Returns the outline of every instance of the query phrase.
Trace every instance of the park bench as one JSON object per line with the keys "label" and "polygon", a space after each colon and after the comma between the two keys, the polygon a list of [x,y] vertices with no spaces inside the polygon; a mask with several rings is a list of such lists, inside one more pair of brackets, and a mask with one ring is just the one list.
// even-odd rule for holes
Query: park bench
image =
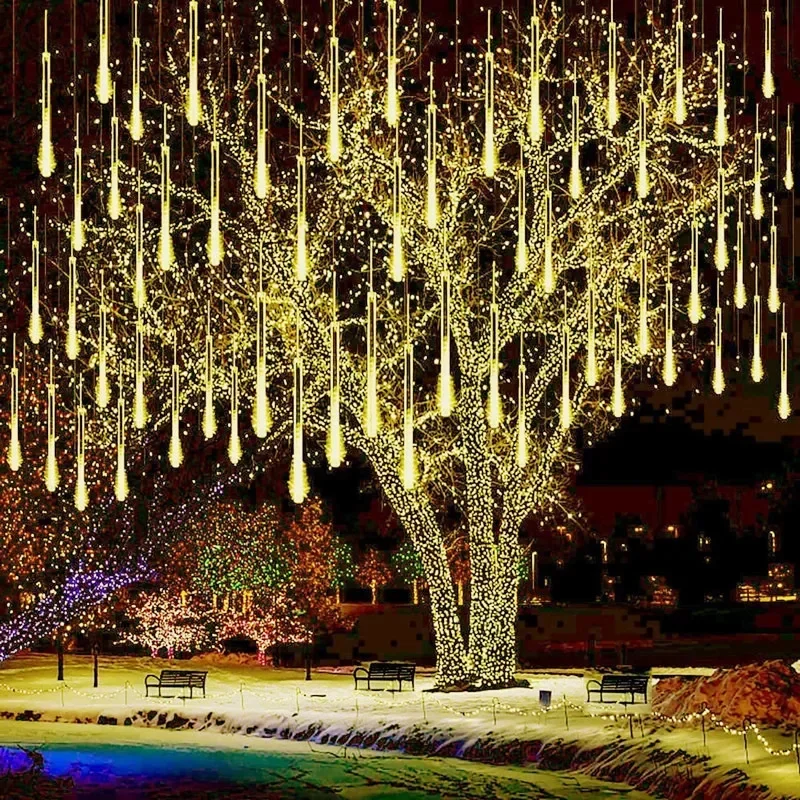
{"label": "park bench", "polygon": [[413,690],[415,675],[415,664],[410,662],[393,662],[375,661],[369,663],[368,668],[362,666],[356,667],[353,673],[356,690],[360,681],[367,681],[367,689],[371,689],[371,683],[381,681],[398,682],[400,691],[402,691],[402,681],[410,682]]}
{"label": "park bench", "polygon": [[[602,676],[602,682],[591,680],[587,682],[587,701],[591,701],[591,695],[600,693],[600,702],[614,702],[610,700],[604,700],[604,694],[617,694],[630,695],[630,702],[635,703],[635,694],[642,694],[647,703],[647,690],[649,679],[649,675],[623,674],[607,674]],[[598,688],[589,688],[591,684],[596,684]]]}
{"label": "park bench", "polygon": [[[149,688],[158,688],[158,696],[161,697],[161,690],[165,688],[173,689],[180,688],[188,688],[190,692],[190,698],[193,698],[193,689],[202,689],[204,698],[207,672],[203,671],[183,670],[162,670],[159,676],[148,674],[145,679],[146,696],[149,696]],[[154,683],[149,679],[153,679]]]}

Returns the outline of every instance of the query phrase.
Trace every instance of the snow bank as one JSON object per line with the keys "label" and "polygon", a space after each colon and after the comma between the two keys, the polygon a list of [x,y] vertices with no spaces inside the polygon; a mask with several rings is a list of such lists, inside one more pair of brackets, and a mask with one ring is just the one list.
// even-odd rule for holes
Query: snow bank
{"label": "snow bank", "polygon": [[735,668],[717,670],[711,676],[692,679],[668,678],[660,680],[656,683],[652,699],[652,711],[669,717],[679,717],[702,712],[706,708],[728,725],[739,726],[746,722],[768,727],[797,729],[800,725],[800,676],[788,662],[775,660]]}

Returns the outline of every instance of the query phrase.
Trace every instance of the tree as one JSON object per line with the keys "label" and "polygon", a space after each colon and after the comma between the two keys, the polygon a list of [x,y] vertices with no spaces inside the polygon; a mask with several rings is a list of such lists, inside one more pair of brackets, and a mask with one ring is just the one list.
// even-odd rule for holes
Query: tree
{"label": "tree", "polygon": [[420,558],[412,543],[408,540],[404,540],[399,548],[393,555],[391,560],[396,572],[412,585],[412,597],[414,605],[419,603],[419,591],[420,581],[424,581],[424,569]]}
{"label": "tree", "polygon": [[357,579],[362,586],[369,587],[371,592],[371,603],[376,604],[379,590],[391,581],[393,576],[392,571],[382,555],[374,547],[365,551],[357,566],[356,573]]}
{"label": "tree", "polygon": [[334,538],[334,546],[333,586],[335,590],[337,603],[341,603],[341,590],[345,587],[347,583],[353,580],[355,576],[355,566],[352,553],[352,547],[338,537]]}
{"label": "tree", "polygon": [[151,657],[156,658],[160,650],[166,649],[167,656],[171,661],[177,652],[189,652],[203,649],[212,641],[207,610],[197,603],[183,604],[180,595],[163,590],[157,592],[144,594],[128,607],[128,613],[135,624],[134,629],[125,633],[123,639],[140,645],[149,649]]}
{"label": "tree", "polygon": [[[649,34],[627,42],[597,14],[576,20],[543,16],[515,26],[499,49],[490,37],[482,58],[464,60],[456,87],[436,70],[429,94],[416,77],[429,61],[413,19],[387,54],[381,37],[361,38],[344,60],[337,39],[309,38],[301,57],[322,88],[322,106],[283,79],[284,55],[270,36],[282,13],[264,19],[270,53],[265,63],[253,57],[253,35],[240,45],[210,1],[203,13],[202,63],[193,55],[185,72],[185,25],[176,11],[177,39],[159,73],[165,110],[131,141],[125,118],[110,125],[138,154],[132,168],[119,155],[83,160],[86,215],[77,179],[72,226],[79,263],[71,268],[67,314],[48,291],[30,301],[81,342],[84,368],[107,362],[135,409],[134,442],[148,430],[170,430],[159,444],[174,468],[182,463],[187,418],[201,422],[204,438],[215,439],[217,400],[225,402],[231,462],[241,462],[240,400],[251,407],[258,453],[290,440],[289,494],[299,504],[307,494],[306,459],[318,460],[306,437],[325,440],[327,462],[335,469],[352,450],[363,454],[422,560],[431,597],[439,685],[504,686],[513,682],[520,526],[533,510],[543,519],[568,502],[565,491],[579,455],[573,435],[578,424],[589,447],[626,414],[626,389],[643,371],[671,386],[695,351],[682,330],[684,306],[693,325],[701,322],[709,283],[715,303],[712,389],[723,392],[723,290],[712,291],[728,262],[734,207],[762,218],[762,173],[748,164],[761,143],[744,117],[728,132],[725,69],[742,61],[737,50],[704,52],[684,69],[683,27],[652,14]],[[442,519],[455,507],[469,541],[470,593],[468,647],[459,620]],[[734,300],[741,310],[745,303],[743,246],[736,249]],[[114,289],[112,331],[97,323],[105,305],[103,280]],[[99,413],[92,437],[112,442],[118,423]],[[271,161],[267,162],[266,102],[286,135],[269,138]],[[762,159],[771,165],[775,122],[765,116]],[[780,310],[774,244],[767,305]],[[50,121],[42,125],[42,173],[49,174]],[[187,154],[177,181],[169,160],[179,152],[199,154],[196,171]],[[77,289],[93,312],[75,324]],[[778,413],[789,414],[784,368]],[[58,385],[74,389],[70,371],[59,367]],[[64,193],[73,193],[73,176],[57,171]],[[753,375],[760,381],[760,343],[756,342]],[[224,49],[206,45],[213,35],[232,44]]]}

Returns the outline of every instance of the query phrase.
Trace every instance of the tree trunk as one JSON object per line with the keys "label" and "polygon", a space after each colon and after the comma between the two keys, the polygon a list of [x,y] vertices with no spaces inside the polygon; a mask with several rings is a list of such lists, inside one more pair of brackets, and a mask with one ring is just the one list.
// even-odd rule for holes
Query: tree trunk
{"label": "tree trunk", "polygon": [[98,643],[95,641],[92,646],[93,664],[93,684],[94,688],[98,688],[99,682],[99,663],[98,665],[99,648]]}
{"label": "tree trunk", "polygon": [[370,584],[371,596],[371,604],[376,604],[377,600],[377,588],[374,582]]}
{"label": "tree trunk", "polygon": [[337,586],[335,588],[335,600],[337,605],[341,604],[341,587]]}
{"label": "tree trunk", "polygon": [[57,681],[64,681],[64,652],[63,639],[61,634],[59,634],[57,640]]}
{"label": "tree trunk", "polygon": [[413,604],[417,605],[419,602],[419,598],[418,579],[414,578],[412,582],[412,596]]}
{"label": "tree trunk", "polygon": [[464,605],[464,583],[460,581],[457,585],[457,598],[458,606],[460,607]]}
{"label": "tree trunk", "polygon": [[306,642],[305,651],[305,680],[310,682],[311,678],[311,662],[312,638],[309,636]]}

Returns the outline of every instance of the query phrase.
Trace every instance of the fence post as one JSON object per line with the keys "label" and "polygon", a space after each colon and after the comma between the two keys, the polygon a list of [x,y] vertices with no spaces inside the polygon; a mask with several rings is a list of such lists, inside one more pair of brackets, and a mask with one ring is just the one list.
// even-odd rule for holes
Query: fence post
{"label": "fence post", "polygon": [[300,691],[302,691],[298,688],[296,688],[296,711],[298,714],[300,710],[299,701]]}
{"label": "fence post", "polygon": [[565,721],[566,729],[569,730],[568,709],[568,708],[566,696],[564,693],[563,698],[564,705]]}
{"label": "fence post", "polygon": [[749,764],[749,754],[747,738],[747,724],[748,720],[746,719],[742,724],[743,728],[744,750],[745,750],[746,764],[750,765]]}
{"label": "fence post", "polygon": [[705,715],[701,713],[701,724],[703,740],[703,745],[705,749],[707,746],[706,734],[705,721]]}
{"label": "fence post", "polygon": [[60,688],[61,698],[61,703],[62,707],[65,707],[64,692],[65,687],[63,683]]}
{"label": "fence post", "polygon": [[241,705],[241,709],[244,710],[244,709],[243,688],[244,684],[241,680],[240,683],[240,693]]}
{"label": "fence post", "polygon": [[493,724],[496,728],[497,721],[496,708],[497,701],[498,702],[496,698],[492,698],[492,703]]}
{"label": "fence post", "polygon": [[632,714],[628,714],[629,726],[630,738],[633,738],[633,716]]}
{"label": "fence post", "polygon": [[795,729],[794,734],[794,748],[797,762],[798,766],[798,770],[800,773],[800,749],[798,743],[798,731],[799,730]]}
{"label": "fence post", "polygon": [[644,738],[643,723],[641,713],[639,713],[638,716],[640,731],[642,738]]}
{"label": "fence post", "polygon": [[128,687],[129,683],[126,679],[124,689],[125,703],[126,707],[128,704]]}
{"label": "fence post", "polygon": [[422,711],[423,715],[424,721],[427,722],[427,716],[425,702],[425,697],[424,692],[421,692]]}

